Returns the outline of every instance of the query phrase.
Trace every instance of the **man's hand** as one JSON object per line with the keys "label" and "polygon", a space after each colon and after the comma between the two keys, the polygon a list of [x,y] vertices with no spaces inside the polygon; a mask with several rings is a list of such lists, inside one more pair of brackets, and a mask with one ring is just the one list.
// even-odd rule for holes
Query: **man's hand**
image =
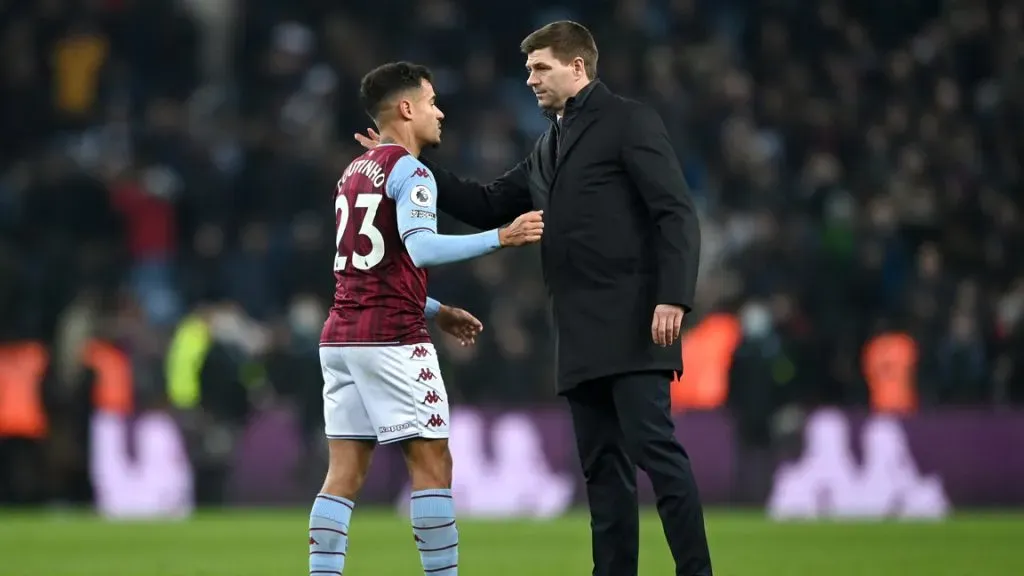
{"label": "man's hand", "polygon": [[663,347],[671,345],[679,338],[681,327],[685,312],[682,307],[669,304],[658,304],[655,309],[652,322],[651,329],[652,338],[655,344]]}
{"label": "man's hand", "polygon": [[380,142],[381,136],[372,128],[368,128],[366,135],[358,133],[354,134],[354,137],[357,142],[365,148],[369,150],[374,148],[381,143]]}
{"label": "man's hand", "polygon": [[520,246],[537,242],[541,239],[543,232],[544,224],[542,218],[543,211],[531,211],[521,215],[508,226],[499,230],[498,234],[501,247]]}
{"label": "man's hand", "polygon": [[475,343],[475,338],[483,329],[482,323],[471,314],[463,309],[442,305],[434,318],[435,323],[443,331],[457,338],[462,346],[469,346]]}

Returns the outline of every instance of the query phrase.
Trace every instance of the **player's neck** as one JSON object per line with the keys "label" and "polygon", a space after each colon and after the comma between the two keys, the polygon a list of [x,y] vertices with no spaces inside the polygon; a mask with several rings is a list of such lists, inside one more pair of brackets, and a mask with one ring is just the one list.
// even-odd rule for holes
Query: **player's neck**
{"label": "player's neck", "polygon": [[382,129],[380,143],[383,144],[392,144],[401,146],[407,150],[413,157],[419,157],[422,148],[412,135],[401,134],[400,131],[389,129]]}

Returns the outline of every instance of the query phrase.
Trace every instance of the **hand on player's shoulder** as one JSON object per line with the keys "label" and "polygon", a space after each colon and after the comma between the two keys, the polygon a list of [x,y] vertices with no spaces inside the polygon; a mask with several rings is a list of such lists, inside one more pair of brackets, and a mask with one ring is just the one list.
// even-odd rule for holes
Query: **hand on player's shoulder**
{"label": "hand on player's shoulder", "polygon": [[369,128],[366,135],[358,133],[354,134],[355,140],[361,145],[368,150],[371,150],[380,144],[380,136],[373,128]]}
{"label": "hand on player's shoulder", "polygon": [[505,247],[514,246],[521,246],[538,242],[542,239],[544,225],[543,218],[543,211],[531,211],[521,215],[509,225],[499,231],[499,238],[501,245]]}

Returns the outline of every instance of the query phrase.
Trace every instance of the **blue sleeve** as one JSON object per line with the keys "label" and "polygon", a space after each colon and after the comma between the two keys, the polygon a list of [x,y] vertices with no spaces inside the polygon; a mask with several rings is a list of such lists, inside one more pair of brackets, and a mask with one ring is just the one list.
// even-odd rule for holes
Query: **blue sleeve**
{"label": "blue sleeve", "polygon": [[501,248],[497,229],[470,235],[441,235],[437,233],[436,217],[437,209],[437,187],[432,173],[420,162],[412,156],[405,156],[398,161],[391,171],[386,186],[387,194],[396,201],[397,219],[399,233],[414,264],[420,268],[466,260],[490,253]]}
{"label": "blue sleeve", "polygon": [[432,298],[428,297],[424,309],[425,316],[428,320],[434,318],[440,310],[441,306],[440,302]]}

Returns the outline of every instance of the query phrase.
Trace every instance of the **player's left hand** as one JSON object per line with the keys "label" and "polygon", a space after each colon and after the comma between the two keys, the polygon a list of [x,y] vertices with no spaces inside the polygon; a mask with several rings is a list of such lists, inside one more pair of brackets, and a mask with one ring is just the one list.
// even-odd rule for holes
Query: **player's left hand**
{"label": "player's left hand", "polygon": [[666,304],[658,304],[655,309],[652,322],[651,329],[652,338],[655,344],[664,347],[672,344],[679,338],[682,324],[685,313],[682,307],[676,305]]}
{"label": "player's left hand", "polygon": [[462,346],[474,345],[476,336],[483,330],[483,324],[475,317],[463,309],[442,305],[434,319],[438,327],[445,332],[457,338]]}
{"label": "player's left hand", "polygon": [[354,134],[355,140],[366,149],[371,150],[380,144],[380,135],[372,128],[368,128],[366,135],[358,133]]}

